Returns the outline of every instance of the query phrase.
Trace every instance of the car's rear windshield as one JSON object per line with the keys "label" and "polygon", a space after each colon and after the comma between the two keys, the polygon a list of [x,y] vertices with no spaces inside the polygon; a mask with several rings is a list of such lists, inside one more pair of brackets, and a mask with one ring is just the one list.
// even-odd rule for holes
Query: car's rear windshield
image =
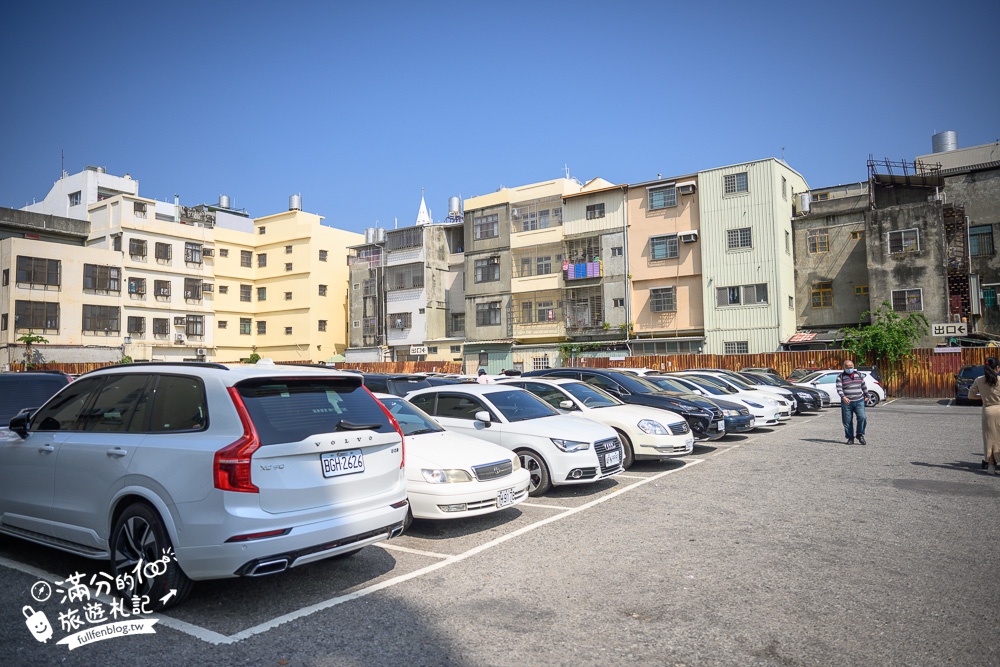
{"label": "car's rear windshield", "polygon": [[0,374],[0,426],[6,427],[12,417],[25,408],[38,408],[56,393],[60,389],[69,383],[65,376],[53,374],[49,375],[41,374],[24,375],[15,373]]}
{"label": "car's rear windshield", "polygon": [[387,390],[391,393],[402,396],[416,390],[430,387],[433,385],[424,377],[419,377],[407,378],[393,378],[388,380]]}
{"label": "car's rear windshield", "polygon": [[964,367],[960,372],[960,377],[964,379],[973,379],[978,377],[984,375],[984,366],[980,365],[972,366]]}
{"label": "car's rear windshield", "polygon": [[237,388],[257,431],[262,445],[286,442],[297,442],[317,434],[369,429],[379,432],[390,432],[395,430],[380,405],[356,379],[310,379],[259,378],[238,383]]}

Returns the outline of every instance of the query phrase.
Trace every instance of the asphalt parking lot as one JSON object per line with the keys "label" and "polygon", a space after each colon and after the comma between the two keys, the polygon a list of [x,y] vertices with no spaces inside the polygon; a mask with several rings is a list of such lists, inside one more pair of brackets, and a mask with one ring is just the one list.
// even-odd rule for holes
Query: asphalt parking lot
{"label": "asphalt parking lot", "polygon": [[[691,456],[663,464],[641,462],[621,476],[589,486],[562,488],[494,516],[451,522],[415,522],[409,533],[383,546],[370,547],[349,559],[325,561],[268,578],[200,583],[188,601],[157,619],[154,634],[115,637],[72,650],[54,642],[67,635],[56,620],[64,605],[32,599],[32,584],[45,580],[55,583],[76,572],[96,573],[103,565],[0,536],[0,637],[8,664],[496,665],[639,664],[672,665],[1000,665],[1000,594],[996,585],[1000,534],[1000,478],[981,473],[980,409],[929,401],[895,401],[869,410],[869,446],[844,446],[838,410],[794,418],[787,424],[698,446]],[[25,626],[24,605],[49,614],[55,637],[43,645]]]}

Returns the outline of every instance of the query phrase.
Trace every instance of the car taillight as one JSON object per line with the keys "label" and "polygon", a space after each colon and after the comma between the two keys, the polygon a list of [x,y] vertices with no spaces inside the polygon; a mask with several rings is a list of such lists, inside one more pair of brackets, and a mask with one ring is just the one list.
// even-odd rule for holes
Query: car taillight
{"label": "car taillight", "polygon": [[378,400],[366,386],[362,385],[362,387],[379,406],[393,427],[397,432],[401,439],[401,458],[400,469],[403,469],[405,465],[405,439],[400,426],[389,411],[382,402]]}
{"label": "car taillight", "polygon": [[253,493],[259,493],[259,488],[251,482],[251,456],[260,446],[260,440],[237,388],[231,386],[228,390],[243,426],[243,435],[231,444],[217,451],[214,457],[214,482],[215,488],[226,491]]}

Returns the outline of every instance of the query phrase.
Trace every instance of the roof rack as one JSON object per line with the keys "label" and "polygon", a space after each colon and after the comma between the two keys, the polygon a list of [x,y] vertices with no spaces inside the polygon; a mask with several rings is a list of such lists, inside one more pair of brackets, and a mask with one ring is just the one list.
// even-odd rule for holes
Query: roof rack
{"label": "roof rack", "polygon": [[126,367],[143,366],[188,366],[204,368],[211,368],[223,370],[230,370],[230,368],[224,364],[213,362],[187,361],[169,362],[171,361],[141,361],[118,365]]}

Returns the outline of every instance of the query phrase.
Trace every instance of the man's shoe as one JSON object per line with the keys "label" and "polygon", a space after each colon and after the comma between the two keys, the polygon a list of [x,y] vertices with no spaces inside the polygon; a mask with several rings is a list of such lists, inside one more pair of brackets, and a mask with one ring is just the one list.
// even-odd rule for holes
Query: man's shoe
{"label": "man's shoe", "polygon": [[848,445],[853,445],[855,444],[855,440],[852,438],[848,438],[845,444]]}
{"label": "man's shoe", "polygon": [[864,435],[858,435],[857,437],[859,445],[867,445]]}

